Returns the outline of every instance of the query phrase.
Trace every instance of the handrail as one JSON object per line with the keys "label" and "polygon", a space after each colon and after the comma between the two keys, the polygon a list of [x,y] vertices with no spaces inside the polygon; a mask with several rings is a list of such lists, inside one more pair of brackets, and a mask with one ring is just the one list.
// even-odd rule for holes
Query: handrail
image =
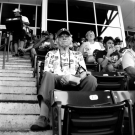
{"label": "handrail", "polygon": [[6,59],[5,61],[6,57],[5,58],[6,54],[6,48],[8,44],[8,48],[7,52],[8,50],[7,55],[7,63],[9,60],[9,52],[10,38],[10,34],[9,32],[9,36],[8,38],[7,33],[6,31],[5,43],[4,44],[0,46],[0,50],[4,48],[3,55],[3,60],[2,69],[5,69],[5,63]]}
{"label": "handrail", "polygon": [[4,44],[0,46],[0,50],[1,50],[8,44]]}

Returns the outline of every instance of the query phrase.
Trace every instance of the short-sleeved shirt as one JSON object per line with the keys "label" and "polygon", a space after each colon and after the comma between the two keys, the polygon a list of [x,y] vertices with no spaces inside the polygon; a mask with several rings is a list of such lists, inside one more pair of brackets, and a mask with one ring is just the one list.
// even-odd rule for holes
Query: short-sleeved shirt
{"label": "short-sleeved shirt", "polygon": [[[26,23],[30,24],[28,18],[26,16],[22,16],[21,14],[22,22],[25,23]],[[24,23],[23,25],[23,30],[26,30],[24,31],[29,32],[29,30],[28,26],[26,26]]]}
{"label": "short-sleeved shirt", "polygon": [[22,20],[24,23],[28,23],[29,25],[29,21],[27,17],[25,16],[21,16],[22,18]]}
{"label": "short-sleeved shirt", "polygon": [[123,69],[126,69],[127,67],[131,67],[130,66],[135,68],[135,52],[131,49],[130,49],[126,51],[122,59],[122,63]]}
{"label": "short-sleeved shirt", "polygon": [[[110,56],[111,58],[109,62],[109,63],[113,63],[117,62],[120,58],[120,56],[118,52],[113,52]],[[101,51],[99,51],[96,56],[96,61],[100,58],[106,59],[105,58],[107,54],[107,51],[105,50]]]}
{"label": "short-sleeved shirt", "polygon": [[84,46],[83,53],[87,53],[87,55],[93,55],[94,50],[97,50],[95,49],[101,50],[101,46],[100,46],[99,42],[94,42],[94,44],[90,44],[90,42],[84,42],[83,45]]}
{"label": "short-sleeved shirt", "polygon": [[69,74],[75,75],[79,73],[79,74],[83,72],[84,71],[86,71],[86,66],[81,52],[77,51],[73,51],[69,50],[68,53],[64,54],[60,54],[59,48],[58,50],[49,51],[46,56],[45,59],[44,71],[52,72],[52,73],[60,75],[71,75]]}

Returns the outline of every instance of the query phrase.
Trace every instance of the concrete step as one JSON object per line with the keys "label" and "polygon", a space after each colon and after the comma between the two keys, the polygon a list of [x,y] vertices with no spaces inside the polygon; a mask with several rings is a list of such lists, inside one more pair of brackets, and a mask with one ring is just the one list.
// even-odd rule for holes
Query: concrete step
{"label": "concrete step", "polygon": [[[25,57],[28,56],[26,57],[30,56],[30,53],[25,53],[25,55],[23,56],[18,56],[21,57]],[[11,53],[10,51],[8,55],[10,56],[8,57],[14,57]],[[3,53],[0,53],[0,56],[3,56]],[[6,55],[7,57],[7,53],[6,51]],[[13,54],[14,54],[14,53],[13,52]]]}
{"label": "concrete step", "polygon": [[27,68],[31,68],[31,65],[25,65],[21,63],[20,65],[19,63],[16,65],[11,65],[5,64],[6,67],[16,67],[14,68],[19,67],[17,68],[22,67]]}
{"label": "concrete step", "polygon": [[[19,62],[21,63],[14,61],[10,61],[5,63],[7,64],[5,65],[19,65],[17,64],[22,65],[31,66],[31,63],[29,62],[24,63],[26,62]],[[4,62],[0,61],[0,65],[4,64],[2,63]]]}
{"label": "concrete step", "polygon": [[38,103],[37,96],[38,95],[32,95],[18,94],[0,94],[0,102],[18,102],[23,103],[21,102],[30,103]]}
{"label": "concrete step", "polygon": [[[30,63],[30,58],[26,58],[16,57],[9,57],[9,61],[12,60],[10,61],[14,60],[18,61],[16,60],[21,61],[29,61]],[[3,56],[0,56],[0,60],[3,60]],[[7,60],[7,57],[4,59]]]}
{"label": "concrete step", "polygon": [[[9,62],[5,61],[5,63],[13,63],[14,62],[20,64],[18,63],[25,64],[25,63],[28,64],[26,63],[30,64],[31,62],[32,61],[19,60],[10,60]],[[3,60],[0,60],[0,63],[3,64]]]}
{"label": "concrete step", "polygon": [[7,94],[5,93],[10,94],[14,94],[12,93],[17,94],[27,94],[25,95],[29,94],[32,95],[30,94],[34,95],[32,94],[37,94],[37,88],[35,87],[24,87],[10,86],[11,87],[5,86],[0,86],[0,91],[1,95],[3,93]]}
{"label": "concrete step", "polygon": [[[20,60],[11,60],[7,61],[9,62],[5,61],[6,65],[8,63],[15,63],[13,62],[20,64],[18,63],[23,64],[30,64],[31,62],[32,61]],[[3,64],[3,60],[0,60],[0,63]]]}
{"label": "concrete step", "polygon": [[33,74],[31,73],[18,73],[20,72],[16,73],[18,72],[14,73],[9,72],[11,73],[8,72],[8,73],[5,72],[6,73],[1,72],[3,73],[0,73],[0,78],[1,76],[6,77],[23,77],[21,78],[26,77],[32,78],[33,76]]}
{"label": "concrete step", "polygon": [[[0,77],[0,80],[3,81],[7,80],[10,81],[25,81],[36,82],[36,79],[35,78],[31,78],[27,77],[29,75],[24,76],[26,75],[24,73],[23,77],[24,75],[23,79],[20,75],[20,77],[18,76],[19,77],[14,77],[14,75],[9,77],[8,76],[4,76]],[[0,74],[0,76],[1,76],[1,75]],[[31,76],[32,76],[32,75],[31,74]]]}
{"label": "concrete step", "polygon": [[11,102],[6,103],[2,102],[4,103],[0,103],[0,109],[1,107],[0,111],[0,115],[3,114],[13,114],[11,115],[16,114],[22,115],[25,114],[29,115],[27,114],[31,115],[29,114],[33,115],[31,114],[35,115],[39,115],[40,114],[40,110],[39,105],[38,103],[34,104],[26,103],[9,103]]}
{"label": "concrete step", "polygon": [[[13,67],[5,65],[5,69],[9,70],[7,69],[14,70],[28,70],[33,71],[34,68],[28,67]],[[2,65],[0,65],[0,69],[2,69]]]}
{"label": "concrete step", "polygon": [[16,86],[20,87],[18,86],[27,87],[25,86],[30,87],[34,87],[35,86],[36,88],[36,82],[32,82],[28,81],[30,82],[26,81],[0,81],[0,85],[3,86]]}
{"label": "concrete step", "polygon": [[29,74],[32,73],[33,75],[33,71],[29,70],[19,70],[7,69],[9,70],[5,69],[0,69],[0,73],[20,73],[27,74],[25,73]]}
{"label": "concrete step", "polygon": [[2,115],[1,113],[0,118],[0,131],[28,131],[30,130],[30,126],[36,121],[39,116],[40,115]]}
{"label": "concrete step", "polygon": [[29,131],[27,132],[14,132],[16,131],[13,132],[9,132],[11,131],[4,132],[0,131],[0,135],[52,135],[52,130],[47,130],[49,131],[39,132],[33,132]]}

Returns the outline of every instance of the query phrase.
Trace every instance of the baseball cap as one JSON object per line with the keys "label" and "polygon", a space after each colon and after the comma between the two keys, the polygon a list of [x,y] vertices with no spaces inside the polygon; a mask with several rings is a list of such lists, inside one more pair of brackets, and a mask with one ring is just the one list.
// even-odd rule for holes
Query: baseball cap
{"label": "baseball cap", "polygon": [[21,12],[20,9],[16,8],[12,11],[15,12]]}
{"label": "baseball cap", "polygon": [[49,37],[49,32],[47,31],[42,31],[42,33],[40,34],[44,35],[48,35]]}
{"label": "baseball cap", "polygon": [[70,36],[71,35],[70,31],[65,28],[63,28],[59,30],[56,35],[57,37],[63,34],[64,33],[69,35]]}

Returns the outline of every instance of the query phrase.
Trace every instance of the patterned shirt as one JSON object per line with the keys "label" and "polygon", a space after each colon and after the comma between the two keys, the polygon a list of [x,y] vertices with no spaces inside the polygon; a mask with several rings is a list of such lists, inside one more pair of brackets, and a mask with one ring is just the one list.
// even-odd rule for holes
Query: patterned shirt
{"label": "patterned shirt", "polygon": [[65,54],[60,54],[60,51],[58,50],[52,50],[54,51],[49,51],[46,56],[45,58],[44,71],[52,72],[52,73],[60,75],[70,75],[70,74],[74,75],[82,73],[84,71],[86,71],[86,66],[81,52],[77,51],[73,51],[69,50],[69,52]]}

